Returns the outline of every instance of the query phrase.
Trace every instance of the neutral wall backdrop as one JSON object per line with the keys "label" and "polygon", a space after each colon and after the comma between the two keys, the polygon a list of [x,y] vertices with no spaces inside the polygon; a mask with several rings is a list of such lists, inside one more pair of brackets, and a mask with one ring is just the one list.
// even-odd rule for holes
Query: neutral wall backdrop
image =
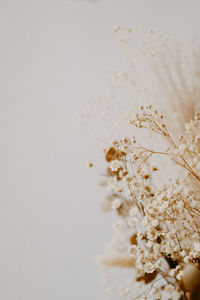
{"label": "neutral wall backdrop", "polygon": [[183,43],[188,43],[192,37],[199,34],[200,22],[200,2],[196,0],[76,0],[0,0],[0,116],[0,229],[0,300],[103,300],[104,291],[98,281],[96,268],[89,258],[102,250],[111,233],[111,222],[109,217],[102,214],[100,208],[103,192],[97,185],[99,179],[98,170],[91,173],[84,168],[84,161],[89,158],[98,159],[95,154],[96,146],[84,136],[82,131],[72,125],[72,115],[77,111],[81,111],[88,100],[102,98],[106,85],[106,69],[119,66],[122,58],[113,30],[116,24],[137,28],[142,35],[151,28]]}

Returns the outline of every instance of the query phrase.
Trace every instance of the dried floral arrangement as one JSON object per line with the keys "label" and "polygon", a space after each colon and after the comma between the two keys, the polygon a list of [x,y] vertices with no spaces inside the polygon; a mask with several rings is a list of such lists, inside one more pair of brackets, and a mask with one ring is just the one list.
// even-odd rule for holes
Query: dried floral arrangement
{"label": "dried floral arrangement", "polygon": [[102,255],[97,258],[102,265],[104,270],[109,268],[113,270],[127,268],[129,269],[130,280],[124,286],[120,286],[120,296],[112,296],[113,287],[107,290],[107,299],[150,299],[200,299],[200,111],[198,111],[200,86],[200,51],[193,52],[194,64],[193,74],[190,71],[191,81],[189,86],[177,61],[174,65],[179,82],[179,87],[173,79],[170,72],[165,69],[168,80],[167,84],[171,84],[174,94],[170,93],[171,101],[171,111],[176,107],[176,117],[171,117],[167,111],[160,112],[151,105],[140,106],[139,110],[135,115],[131,113],[127,121],[134,134],[114,140],[104,149],[105,163],[105,171],[103,183],[106,187],[108,194],[103,204],[104,211],[114,210],[118,216],[118,220],[114,223],[114,227],[118,233]]}

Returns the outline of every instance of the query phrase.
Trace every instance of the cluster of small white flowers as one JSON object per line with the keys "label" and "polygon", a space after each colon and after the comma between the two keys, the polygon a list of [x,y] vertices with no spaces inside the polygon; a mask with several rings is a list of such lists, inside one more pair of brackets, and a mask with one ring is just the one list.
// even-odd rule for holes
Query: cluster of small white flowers
{"label": "cluster of small white flowers", "polygon": [[[121,219],[114,224],[114,228],[119,231],[127,231],[127,236],[131,239],[126,251],[129,257],[135,258],[135,267],[139,276],[138,278],[146,283],[154,284],[155,279],[158,274],[165,279],[164,291],[173,296],[173,299],[180,299],[181,295],[185,295],[184,284],[184,268],[189,263],[200,267],[200,201],[199,203],[200,181],[199,173],[200,167],[200,112],[196,113],[194,118],[186,127],[185,136],[180,138],[179,142],[176,144],[170,135],[164,121],[164,117],[150,106],[141,108],[141,114],[137,114],[135,120],[131,120],[130,123],[139,128],[145,128],[154,132],[162,136],[169,145],[167,150],[159,151],[144,148],[140,146],[136,146],[136,137],[128,138],[126,137],[119,141],[114,141],[111,146],[105,150],[105,157],[108,165],[106,173],[109,190],[110,193],[107,198],[107,205],[118,213]],[[169,181],[169,183],[158,188],[154,183],[156,179],[155,175],[159,168],[154,165],[151,166],[150,159],[154,154],[168,156],[182,172],[178,179]],[[156,299],[162,299],[162,292],[158,287],[151,291],[156,295]],[[125,294],[130,292],[124,290]]]}

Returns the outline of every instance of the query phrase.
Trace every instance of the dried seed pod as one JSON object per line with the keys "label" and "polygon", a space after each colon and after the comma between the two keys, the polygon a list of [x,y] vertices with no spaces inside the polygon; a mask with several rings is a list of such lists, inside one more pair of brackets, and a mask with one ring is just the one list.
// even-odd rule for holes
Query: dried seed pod
{"label": "dried seed pod", "polygon": [[183,271],[183,286],[184,290],[188,292],[192,292],[195,291],[200,284],[200,269],[194,265],[190,264],[187,264]]}

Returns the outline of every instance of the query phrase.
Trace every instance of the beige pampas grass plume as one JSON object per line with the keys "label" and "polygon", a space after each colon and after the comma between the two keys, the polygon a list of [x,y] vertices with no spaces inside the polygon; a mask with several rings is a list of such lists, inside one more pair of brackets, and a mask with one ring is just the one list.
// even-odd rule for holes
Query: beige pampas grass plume
{"label": "beige pampas grass plume", "polygon": [[110,267],[116,267],[131,268],[135,267],[135,258],[131,257],[126,254],[118,253],[112,253],[114,254],[107,255],[97,256],[94,258],[95,262],[96,262],[102,265]]}

